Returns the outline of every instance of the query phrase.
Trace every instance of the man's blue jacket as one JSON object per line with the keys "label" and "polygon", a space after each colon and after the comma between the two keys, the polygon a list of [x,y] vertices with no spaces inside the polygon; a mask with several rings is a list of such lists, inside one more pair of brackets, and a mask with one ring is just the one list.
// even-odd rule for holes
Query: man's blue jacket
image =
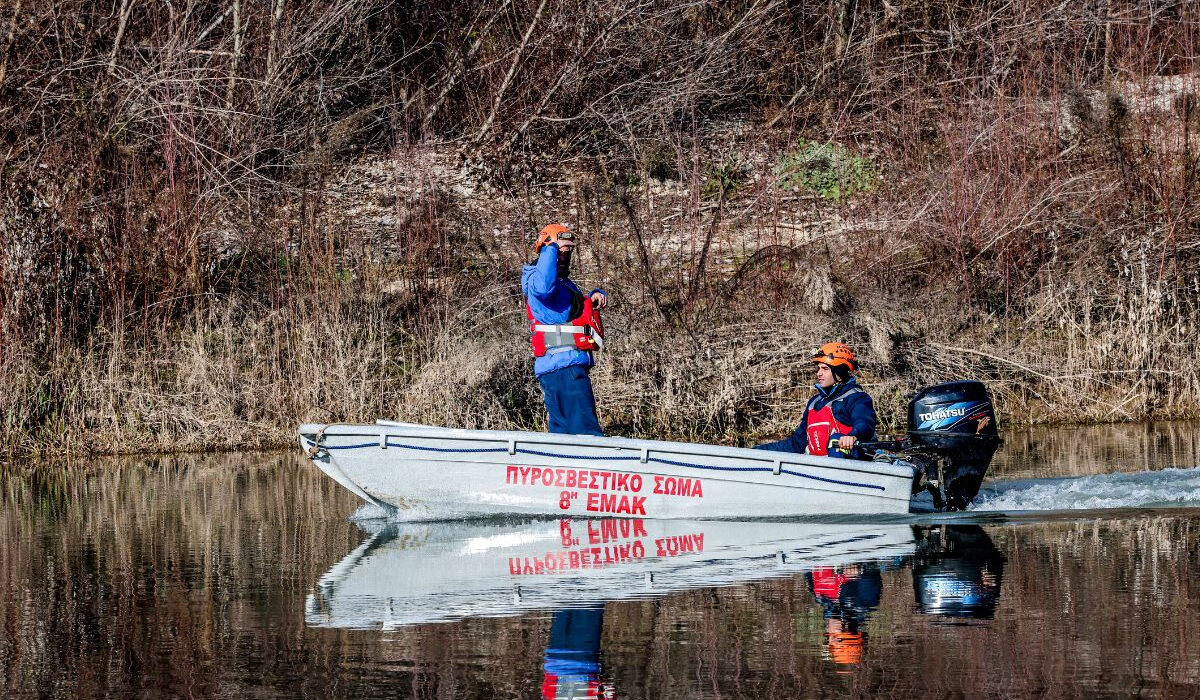
{"label": "man's blue jacket", "polygon": [[[787,452],[804,453],[808,444],[807,425],[810,410],[818,410],[831,403],[834,417],[839,423],[851,426],[853,435],[859,440],[868,441],[874,439],[878,419],[871,397],[864,391],[850,392],[857,387],[856,378],[852,378],[827,389],[814,385],[818,393],[809,401],[799,425],[790,437],[785,439],[757,446],[756,449]],[[831,450],[829,456],[844,456],[840,451]]]}
{"label": "man's blue jacket", "polygon": [[[536,264],[523,266],[521,284],[534,319],[541,324],[565,324],[572,320],[570,316],[573,297],[582,294],[577,286],[569,279],[558,276],[558,264],[559,248],[556,242],[542,247]],[[590,367],[595,363],[590,352],[575,349],[546,355],[535,359],[534,368],[535,375],[539,377],[549,372],[575,365]],[[600,293],[604,294],[603,290],[597,289]]]}

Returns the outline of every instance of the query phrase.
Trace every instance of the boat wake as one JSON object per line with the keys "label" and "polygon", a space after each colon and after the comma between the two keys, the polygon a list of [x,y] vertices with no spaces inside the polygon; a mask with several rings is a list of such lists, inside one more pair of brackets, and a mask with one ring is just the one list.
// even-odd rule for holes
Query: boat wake
{"label": "boat wake", "polygon": [[385,521],[393,519],[391,513],[384,507],[371,503],[364,503],[350,516],[350,520],[357,523],[368,523],[376,521]]}
{"label": "boat wake", "polygon": [[468,510],[457,511],[447,510],[435,514],[427,510],[405,510],[399,509],[391,510],[386,507],[371,503],[363,503],[348,518],[361,529],[372,534],[395,525],[439,523],[501,523],[519,521],[527,521],[531,519],[554,519],[553,516],[541,516],[518,513],[479,514]]}
{"label": "boat wake", "polygon": [[1128,508],[1180,507],[1200,507],[1200,468],[1170,468],[1162,470],[1050,479],[1034,479],[994,483],[982,488],[969,512],[1053,511]]}

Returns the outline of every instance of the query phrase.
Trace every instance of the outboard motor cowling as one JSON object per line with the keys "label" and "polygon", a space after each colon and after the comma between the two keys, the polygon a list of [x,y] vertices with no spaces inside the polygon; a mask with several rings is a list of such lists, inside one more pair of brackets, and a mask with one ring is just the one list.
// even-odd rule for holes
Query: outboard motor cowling
{"label": "outboard motor cowling", "polygon": [[908,435],[913,447],[934,457],[919,466],[924,472],[920,485],[933,492],[939,508],[958,510],[965,509],[978,492],[985,473],[1000,442],[992,399],[984,385],[977,381],[957,381],[937,385],[921,390],[910,402],[908,416]]}

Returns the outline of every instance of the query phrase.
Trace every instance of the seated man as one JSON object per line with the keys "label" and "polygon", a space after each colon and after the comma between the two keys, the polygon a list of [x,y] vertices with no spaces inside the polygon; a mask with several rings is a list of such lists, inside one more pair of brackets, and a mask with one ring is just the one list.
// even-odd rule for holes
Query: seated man
{"label": "seated man", "polygon": [[541,229],[535,247],[536,260],[523,268],[521,284],[527,303],[527,314],[530,324],[535,373],[542,387],[548,418],[548,432],[603,436],[596,414],[596,406],[588,371],[594,364],[593,353],[603,347],[602,328],[597,311],[607,305],[607,294],[598,288],[585,295],[569,278],[572,251],[576,243],[575,232],[563,224],[551,224]]}
{"label": "seated man", "polygon": [[853,352],[843,343],[832,342],[824,344],[810,360],[817,365],[815,389],[817,393],[809,400],[799,425],[792,435],[786,439],[757,446],[757,449],[803,453],[825,456],[862,458],[862,452],[855,444],[861,440],[874,440],[877,418],[871,397],[856,385],[854,374],[858,366]]}

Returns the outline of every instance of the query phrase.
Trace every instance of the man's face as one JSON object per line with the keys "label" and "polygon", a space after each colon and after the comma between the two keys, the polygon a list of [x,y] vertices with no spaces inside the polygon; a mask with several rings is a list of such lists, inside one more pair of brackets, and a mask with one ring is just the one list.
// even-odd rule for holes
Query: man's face
{"label": "man's face", "polygon": [[558,277],[567,277],[569,273],[572,259],[572,252],[575,246],[575,241],[572,239],[559,239],[559,246],[558,271]]}
{"label": "man's face", "polygon": [[817,385],[824,389],[828,389],[836,383],[831,367],[824,363],[817,363],[816,376],[816,381]]}

